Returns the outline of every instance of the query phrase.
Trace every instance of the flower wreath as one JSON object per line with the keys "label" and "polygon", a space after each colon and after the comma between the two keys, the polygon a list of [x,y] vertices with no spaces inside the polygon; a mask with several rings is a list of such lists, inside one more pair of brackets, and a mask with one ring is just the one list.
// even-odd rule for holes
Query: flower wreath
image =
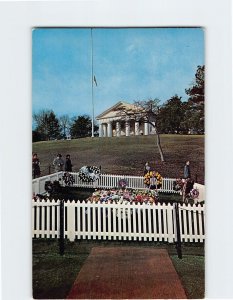
{"label": "flower wreath", "polygon": [[150,180],[153,176],[154,175],[157,181],[157,188],[161,188],[162,186],[162,179],[163,179],[161,175],[157,172],[153,171],[150,171],[144,175],[144,183],[149,186],[150,184]]}
{"label": "flower wreath", "polygon": [[94,182],[99,179],[100,175],[100,168],[99,168],[95,166],[83,166],[79,171],[79,177],[81,181],[86,182]]}
{"label": "flower wreath", "polygon": [[128,182],[124,179],[120,179],[118,182],[118,186],[121,188],[126,188],[127,185],[128,187]]}
{"label": "flower wreath", "polygon": [[72,176],[69,172],[65,172],[62,178],[65,183],[65,184],[69,186],[74,184],[75,180],[73,174]]}
{"label": "flower wreath", "polygon": [[190,191],[190,195],[192,199],[194,199],[198,198],[199,194],[199,193],[198,189],[194,188],[196,189],[193,189]]}

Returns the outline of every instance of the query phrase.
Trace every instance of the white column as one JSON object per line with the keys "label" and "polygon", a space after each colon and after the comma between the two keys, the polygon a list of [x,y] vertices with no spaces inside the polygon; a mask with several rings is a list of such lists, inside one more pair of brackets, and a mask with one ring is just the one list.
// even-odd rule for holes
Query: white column
{"label": "white column", "polygon": [[125,130],[126,136],[130,136],[130,121],[126,120],[125,123]]}
{"label": "white column", "polygon": [[112,137],[112,122],[108,122],[107,126],[108,124],[108,137]]}
{"label": "white column", "polygon": [[117,121],[116,124],[116,135],[117,137],[121,136],[121,126],[119,121]]}
{"label": "white column", "polygon": [[101,122],[99,125],[99,137],[102,137],[103,135],[103,125]]}
{"label": "white column", "polygon": [[107,124],[103,124],[103,136],[106,137],[107,135]]}
{"label": "white column", "polygon": [[144,135],[148,135],[149,133],[149,124],[150,123],[146,122],[144,124]]}
{"label": "white column", "polygon": [[139,121],[135,120],[135,135],[139,135]]}

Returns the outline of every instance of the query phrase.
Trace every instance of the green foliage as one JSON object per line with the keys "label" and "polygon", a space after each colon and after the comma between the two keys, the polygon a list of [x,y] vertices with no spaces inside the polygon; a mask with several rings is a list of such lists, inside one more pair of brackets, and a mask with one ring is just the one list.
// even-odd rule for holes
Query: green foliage
{"label": "green foliage", "polygon": [[191,88],[185,90],[186,94],[189,95],[189,101],[193,102],[194,103],[204,103],[204,98],[205,98],[204,94],[205,90],[205,67],[204,65],[202,66],[198,66],[197,69],[195,76],[195,81],[192,86]]}
{"label": "green foliage", "polygon": [[[91,136],[92,132],[92,122],[91,118],[87,115],[81,115],[83,116],[78,116],[78,117],[73,119],[73,123],[71,127],[71,134],[72,138],[79,138]],[[98,129],[98,128],[95,124],[94,126],[94,131],[95,133]]]}
{"label": "green foliage", "polygon": [[61,137],[61,129],[59,123],[59,121],[55,115],[53,111],[49,114],[48,120],[49,124],[49,132],[48,130],[49,139],[56,139]]}
{"label": "green foliage", "polygon": [[182,123],[182,125],[186,132],[187,132],[190,130],[192,130],[197,133],[204,133],[204,103],[198,103],[200,104],[193,103],[190,101],[188,101],[185,105],[185,110],[184,119]]}
{"label": "green foliage", "polygon": [[198,66],[195,76],[195,80],[190,88],[185,90],[186,94],[189,96],[188,101],[184,102],[181,101],[181,98],[176,95],[170,98],[166,103],[161,106],[157,115],[157,126],[160,132],[163,133],[204,133],[204,101],[205,97],[204,93],[205,89],[205,82],[204,78],[205,66]]}
{"label": "green foliage", "polygon": [[40,135],[41,139],[42,140],[46,140],[59,139],[61,136],[61,130],[58,119],[52,110],[44,110],[36,114],[35,113],[33,117],[37,127],[36,128],[36,132]]}
{"label": "green foliage", "polygon": [[197,132],[198,133],[203,133],[204,131],[204,124],[205,114],[204,110],[205,94],[204,95],[205,89],[205,66],[198,66],[197,69],[195,76],[195,81],[192,86],[191,88],[185,90],[187,95],[189,95],[189,98],[187,104],[185,115],[184,127],[188,128]]}
{"label": "green foliage", "polygon": [[182,101],[181,102],[181,98],[176,95],[172,97],[160,108],[158,116],[158,126],[160,130],[160,132],[167,133],[180,133],[182,130],[182,123],[184,119],[184,105]]}
{"label": "green foliage", "polygon": [[[186,133],[199,133],[204,134],[204,122],[205,114],[204,116],[205,82],[205,66],[198,66],[195,75],[195,80],[190,88],[184,90],[189,97],[187,102],[181,101],[181,97],[175,95],[166,101],[163,105],[159,105],[160,100],[156,99],[150,99],[146,101],[137,101],[134,103],[137,109],[130,111],[130,117],[135,116],[136,117],[141,116],[141,119],[148,121],[155,127],[157,132],[162,133]],[[139,107],[143,108],[141,111]]]}
{"label": "green foliage", "polygon": [[33,130],[32,133],[32,142],[35,142],[42,141],[42,135],[40,134],[41,133],[36,130]]}

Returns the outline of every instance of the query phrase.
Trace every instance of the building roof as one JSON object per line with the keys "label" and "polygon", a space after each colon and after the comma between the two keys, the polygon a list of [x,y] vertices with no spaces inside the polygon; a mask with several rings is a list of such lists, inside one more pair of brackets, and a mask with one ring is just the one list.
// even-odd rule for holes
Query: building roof
{"label": "building roof", "polygon": [[118,109],[123,108],[133,108],[134,106],[135,105],[126,102],[120,101],[113,106],[103,112],[97,116],[96,117],[97,120],[108,118],[111,118],[119,116],[119,112]]}

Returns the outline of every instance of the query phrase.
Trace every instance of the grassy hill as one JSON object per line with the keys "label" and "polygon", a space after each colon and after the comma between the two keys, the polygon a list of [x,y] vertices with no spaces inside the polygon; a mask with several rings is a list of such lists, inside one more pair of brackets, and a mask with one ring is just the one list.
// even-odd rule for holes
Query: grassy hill
{"label": "grassy hill", "polygon": [[94,165],[102,167],[102,173],[133,175],[143,175],[143,168],[146,161],[148,161],[152,168],[158,171],[164,177],[182,177],[183,173],[183,167],[186,160],[190,160],[190,165],[192,176],[195,180],[196,175],[198,183],[204,183],[204,136],[194,135],[161,135],[161,143],[164,153],[166,162],[161,163],[159,153],[156,144],[156,136],[138,136],[106,138],[88,138],[76,139],[69,141],[46,141],[33,143],[32,151],[37,153],[41,162],[41,167],[42,175],[49,174],[49,165],[51,165],[51,172],[55,172],[52,166],[53,158],[60,152],[65,160],[65,154],[70,154],[74,171],[78,171],[83,165]]}

